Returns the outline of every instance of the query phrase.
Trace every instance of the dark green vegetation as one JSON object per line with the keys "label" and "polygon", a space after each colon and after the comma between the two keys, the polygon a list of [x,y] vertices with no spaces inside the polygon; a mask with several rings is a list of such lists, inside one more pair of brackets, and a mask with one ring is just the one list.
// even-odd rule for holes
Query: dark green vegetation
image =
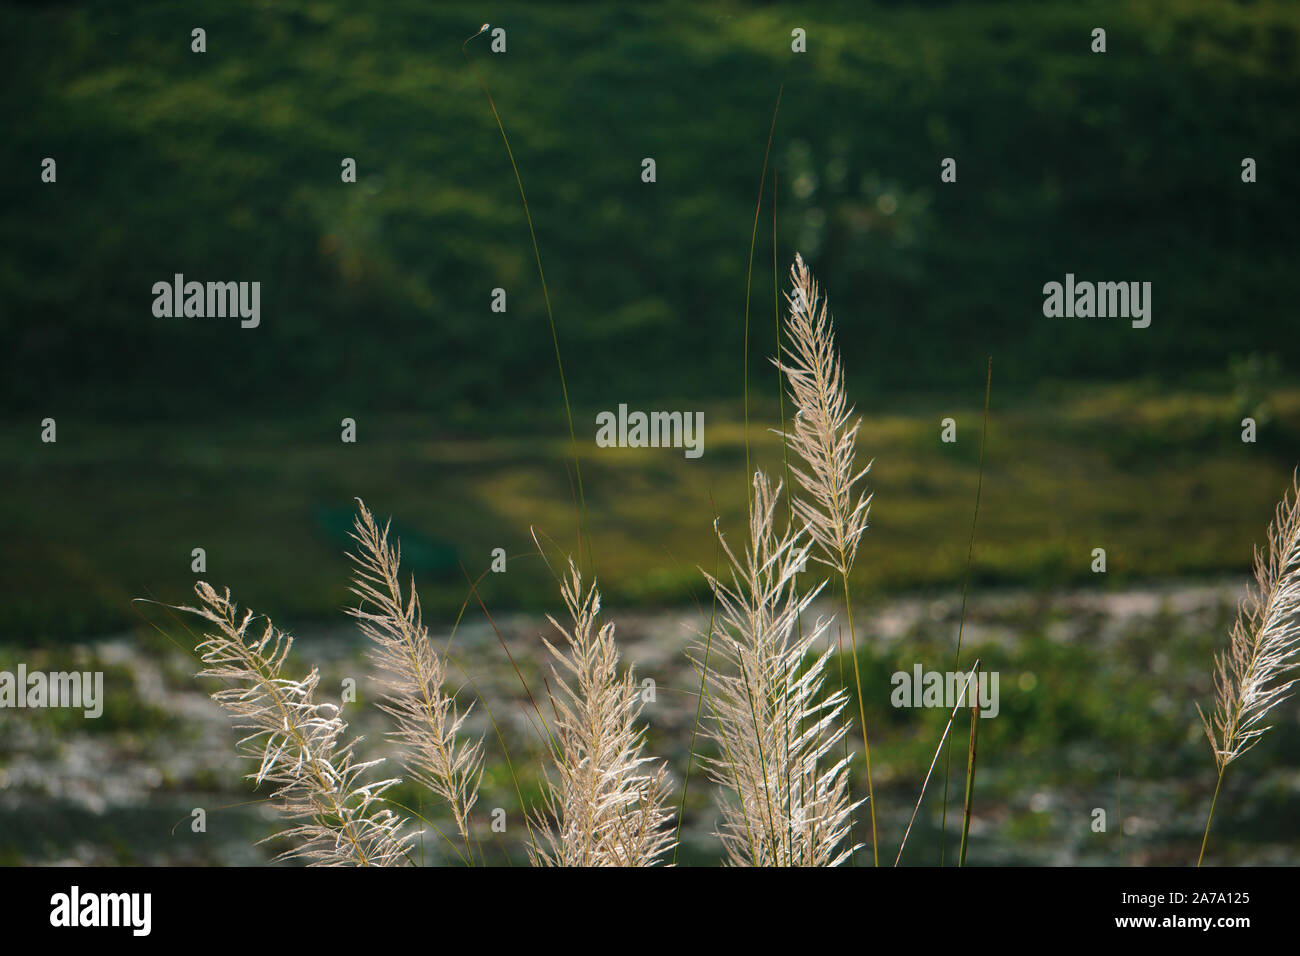
{"label": "dark green vegetation", "polygon": [[[780,260],[801,249],[830,293],[856,395],[967,387],[991,352],[1003,394],[1058,376],[1189,382],[1225,373],[1229,356],[1271,352],[1293,365],[1297,181],[1289,166],[1300,152],[1300,14],[1292,3],[1199,2],[761,6],[738,3],[647,5],[501,4],[491,15],[508,30],[508,53],[494,57],[482,37],[472,47],[509,130],[534,212],[573,394],[598,408],[625,401],[675,407],[738,394],[746,257],[762,154],[778,86],[786,80],[772,157],[780,176]],[[558,381],[521,205],[500,137],[458,45],[480,25],[481,7],[405,2],[362,11],[340,1],[266,4],[65,3],[0,9],[9,76],[0,103],[7,137],[0,188],[0,328],[6,342],[0,398],[8,410],[82,418],[287,421],[419,408],[434,438],[456,421],[499,433],[530,406],[559,415]],[[1154,282],[1154,324],[1140,333],[1118,322],[1048,321],[1041,316],[1041,285],[1065,274]],[[232,321],[152,318],[150,285],[179,272],[196,279],[262,281],[263,327],[241,332]],[[771,274],[754,274],[757,317],[770,316]],[[41,157],[59,160],[57,186],[38,183]],[[942,157],[958,158],[958,184],[939,184]],[[1110,52],[1089,53],[1089,31],[1106,26]],[[790,28],[808,30],[809,53],[790,54]],[[1242,156],[1259,161],[1259,183],[1240,183]],[[191,27],[207,28],[208,53],[189,52]],[[338,181],[343,156],[358,160],[358,184]],[[508,289],[508,314],[488,311],[493,287]],[[657,159],[658,183],[641,183],[640,161]]]}

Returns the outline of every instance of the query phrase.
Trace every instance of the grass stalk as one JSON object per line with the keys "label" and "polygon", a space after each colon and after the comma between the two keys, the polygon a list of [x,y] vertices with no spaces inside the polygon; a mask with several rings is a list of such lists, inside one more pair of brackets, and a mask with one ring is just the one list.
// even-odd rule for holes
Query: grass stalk
{"label": "grass stalk", "polygon": [[1300,661],[1300,474],[1293,473],[1290,487],[1278,505],[1267,533],[1267,547],[1255,550],[1255,582],[1240,603],[1227,648],[1215,656],[1215,705],[1209,717],[1196,705],[1216,764],[1217,780],[1197,865],[1202,863],[1213,817],[1226,768],[1256,745],[1270,727],[1265,721],[1272,710],[1291,696],[1297,679],[1291,676]]}
{"label": "grass stalk", "polygon": [[750,482],[752,475],[749,434],[749,408],[748,393],[750,302],[751,296],[754,253],[763,192],[776,122],[784,86],[784,80],[778,90],[778,94],[772,115],[764,156],[757,198],[748,259],[745,299],[743,361],[743,405],[744,423],[746,496],[750,494]]}
{"label": "grass stalk", "polygon": [[978,723],[980,718],[978,706],[971,706],[970,711],[970,729],[966,786],[958,866],[965,867],[970,822],[971,818],[977,754]]}
{"label": "grass stalk", "polygon": [[[991,355],[987,363],[985,397],[975,504],[968,544],[968,554],[964,576],[959,624],[954,660],[954,671],[959,670],[970,578],[973,565],[973,551],[981,497],[989,412],[989,402],[991,387]],[[941,819],[941,855],[940,866],[944,866],[946,845],[946,820],[949,798],[949,788],[951,761],[951,741],[946,756],[943,807]]]}
{"label": "grass stalk", "polygon": [[871,826],[873,865],[879,867],[877,827],[870,751],[860,673],[859,660],[852,610],[852,604],[847,572],[842,572],[841,577],[845,603],[847,621],[850,633],[856,695],[858,700],[860,720],[864,745],[864,758],[867,775],[868,791],[868,803]]}
{"label": "grass stalk", "polygon": [[590,572],[594,575],[595,561],[587,519],[587,510],[575,429],[558,337],[534,225],[520,173],[502,121],[488,87],[468,54],[467,44],[487,30],[489,25],[485,23],[481,29],[462,43],[462,53],[489,102],[490,109],[504,143],[520,194],[543,294],[545,309],[553,344],[570,438],[579,502],[579,515],[580,535],[577,549],[580,564],[585,540]]}
{"label": "grass stalk", "polygon": [[948,738],[955,717],[969,686],[980,666],[980,658],[974,662],[971,671],[958,694],[941,738],[931,762],[900,846],[894,865],[898,866],[925,794],[929,781],[944,745]]}
{"label": "grass stalk", "polygon": [[1197,868],[1201,866],[1205,852],[1212,822],[1226,767],[1220,767],[1217,779],[1215,789],[1204,832],[1203,839],[1197,861]]}

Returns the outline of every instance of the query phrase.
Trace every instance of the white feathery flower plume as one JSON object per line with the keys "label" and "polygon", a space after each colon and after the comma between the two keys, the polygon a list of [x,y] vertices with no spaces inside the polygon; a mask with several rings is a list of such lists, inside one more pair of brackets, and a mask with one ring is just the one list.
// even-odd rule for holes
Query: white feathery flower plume
{"label": "white feathery flower plume", "polygon": [[645,755],[645,728],[636,724],[643,703],[631,668],[621,674],[612,621],[597,627],[601,596],[594,584],[584,593],[581,573],[571,559],[568,578],[562,583],[562,595],[573,622],[570,629],[547,617],[564,638],[562,647],[542,639],[553,658],[550,671],[559,691],[551,693],[556,725],[552,740],[556,779],[549,781],[545,814],[541,815],[542,845],[529,850],[534,866],[653,866],[676,842],[668,823],[672,813],[668,805],[668,773],[662,761]]}
{"label": "white feathery flower plume", "polygon": [[304,858],[314,865],[394,865],[406,861],[406,841],[399,817],[382,805],[385,791],[399,781],[394,778],[366,784],[362,777],[382,760],[356,762],[352,750],[360,738],[346,740],[347,725],[337,705],[314,699],[320,678],[316,668],[300,681],[284,676],[283,669],[294,641],[268,621],[260,636],[249,631],[255,617],[251,610],[240,614],[227,589],[222,595],[203,581],[195,586],[200,606],[178,608],[194,614],[215,626],[196,647],[205,667],[198,676],[227,680],[233,685],[212,693],[212,698],[234,718],[235,727],[252,731],[237,744],[241,752],[259,763],[249,779],[273,786],[272,803],[294,825],[279,835],[298,844],[276,858]]}
{"label": "white feathery flower plume", "polygon": [[1198,704],[1197,709],[1214,755],[1218,776],[1197,865],[1202,862],[1214,813],[1226,768],[1255,745],[1270,726],[1264,723],[1271,711],[1291,695],[1297,679],[1288,676],[1300,661],[1300,487],[1293,473],[1291,487],[1278,505],[1267,533],[1267,548],[1254,551],[1254,583],[1239,605],[1238,615],[1231,630],[1228,648],[1215,656],[1215,705],[1208,719]]}
{"label": "white feathery flower plume", "polygon": [[472,864],[470,813],[476,802],[483,772],[482,739],[461,740],[461,730],[470,710],[458,711],[454,696],[443,690],[447,672],[445,657],[432,646],[427,627],[423,624],[419,600],[412,577],[408,596],[403,596],[400,580],[400,544],[389,542],[389,523],[381,527],[360,498],[352,535],[359,552],[349,555],[356,567],[351,590],[364,604],[348,611],[372,643],[371,659],[380,671],[385,697],[380,708],[393,719],[396,729],[389,735],[403,745],[402,761],[409,775],[447,803],[464,847],[463,860]]}
{"label": "white feathery flower plume", "polygon": [[782,433],[786,446],[804,460],[804,468],[790,466],[804,494],[793,498],[792,512],[806,527],[819,552],[815,559],[831,568],[840,577],[850,641],[867,779],[873,862],[879,865],[873,779],[849,578],[861,538],[865,532],[872,495],[859,487],[872,465],[856,471],[856,439],[861,419],[852,420],[853,410],[847,405],[842,364],[835,344],[833,324],[827,302],[801,256],[797,254],[790,273],[794,291],[786,296],[789,307],[785,330],[784,359],[773,360],[786,379],[795,409],[793,429]]}
{"label": "white feathery flower plume", "polygon": [[830,649],[815,651],[828,625],[819,619],[814,627],[796,635],[798,618],[820,591],[821,586],[800,598],[794,580],[807,551],[803,530],[778,536],[773,525],[780,486],[773,492],[764,474],[755,474],[748,543],[743,555],[736,554],[719,531],[720,543],[731,566],[730,584],[705,573],[717,598],[721,626],[697,648],[697,667],[707,645],[717,650],[724,666],[707,669],[706,692],[710,718],[705,731],[717,745],[717,754],[705,761],[710,775],[723,791],[720,836],[732,865],[775,866],[834,866],[849,858],[857,847],[847,845],[853,809],[848,794],[848,754],[838,760],[824,759],[845,736],[848,726],[841,718],[847,699],[843,690],[820,700]]}
{"label": "white feathery flower plume", "polygon": [[1269,727],[1263,723],[1270,711],[1290,696],[1296,679],[1282,679],[1300,660],[1300,535],[1300,502],[1294,476],[1291,493],[1280,502],[1268,531],[1268,549],[1256,549],[1254,561],[1255,584],[1240,603],[1238,616],[1230,633],[1229,648],[1215,656],[1215,704],[1211,719],[1200,713],[1218,768],[1222,770],[1254,746]]}
{"label": "white feathery flower plume", "polygon": [[794,498],[793,513],[805,523],[821,554],[816,558],[844,576],[851,570],[861,537],[866,530],[871,494],[856,489],[872,466],[855,471],[856,437],[861,420],[852,421],[853,411],[846,402],[843,370],[835,344],[833,324],[826,301],[802,258],[797,254],[791,272],[793,291],[786,296],[789,307],[784,360],[772,360],[785,375],[796,411],[792,430],[782,433],[788,447],[804,459],[804,468],[791,467],[806,497]]}

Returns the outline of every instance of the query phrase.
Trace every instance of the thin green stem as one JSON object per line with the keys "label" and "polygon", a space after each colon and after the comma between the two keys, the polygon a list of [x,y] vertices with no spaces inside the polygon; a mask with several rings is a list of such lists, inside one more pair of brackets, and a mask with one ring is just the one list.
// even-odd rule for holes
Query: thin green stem
{"label": "thin green stem", "polygon": [[594,576],[595,562],[587,519],[587,511],[574,423],[557,333],[534,225],[519,170],[503,124],[488,87],[468,54],[467,44],[485,31],[485,27],[465,40],[462,46],[462,53],[488,100],[491,112],[500,132],[512,167],[523,205],[543,293],[545,308],[552,338],[570,437],[579,501],[581,535],[578,543],[579,563],[583,552],[584,538],[591,570]]}
{"label": "thin green stem", "polygon": [[969,740],[967,775],[958,867],[964,867],[966,859],[969,829],[972,812],[973,794],[976,767],[977,749],[978,723],[980,718],[978,706],[972,706],[970,715],[971,719],[971,726]]}
{"label": "thin green stem", "polygon": [[1201,848],[1197,863],[1198,868],[1201,866],[1208,840],[1211,825],[1221,787],[1226,766],[1220,767],[1220,769],[1212,802],[1205,829]]}
{"label": "thin green stem", "polygon": [[[847,689],[843,665],[843,654],[842,627],[837,627],[837,651],[835,657],[837,666],[838,682],[838,687],[843,690]],[[850,813],[849,820],[850,835],[849,846],[857,847],[856,834],[856,816]],[[850,757],[848,735],[846,732],[842,737],[843,753],[846,767]],[[851,773],[846,773],[846,786],[850,795],[851,804]],[[850,853],[850,865],[856,867],[856,850]]]}
{"label": "thin green stem", "polygon": [[942,735],[923,782],[922,788],[902,840],[894,866],[898,866],[928,786],[929,781],[944,745],[947,739],[957,712],[980,665],[981,659],[977,658],[970,672],[958,693]]}
{"label": "thin green stem", "polygon": [[[684,778],[673,852],[673,863],[676,863],[684,817],[687,795],[698,733],[706,691],[708,663],[715,623],[717,600],[716,589],[710,588],[713,592],[707,636],[701,673],[701,684],[697,702],[697,707],[688,754],[688,762]],[[720,540],[715,536],[715,551],[714,580],[716,580],[719,568],[721,547]]]}
{"label": "thin green stem", "polygon": [[744,408],[744,432],[746,463],[746,496],[749,501],[749,483],[753,476],[750,453],[749,426],[748,376],[749,370],[749,324],[754,252],[761,206],[761,202],[775,126],[784,86],[782,80],[774,108],[765,151],[752,230],[748,261],[746,288],[744,322],[743,404]]}
{"label": "thin green stem", "polygon": [[[752,723],[758,750],[759,759],[762,770],[762,784],[768,815],[769,838],[771,842],[771,850],[772,866],[777,865],[780,841],[775,822],[771,789],[768,779],[767,757],[763,745],[763,731],[754,699],[754,690],[761,690],[755,685],[762,675],[756,675],[755,680],[751,681],[749,671],[741,658],[740,663],[742,679],[746,687],[747,700],[750,706]],[[755,860],[755,866],[763,866],[762,860]],[[766,701],[762,701],[762,707],[766,711]]]}
{"label": "thin green stem", "polygon": [[[779,179],[779,171],[773,168],[772,210],[772,246],[775,346],[776,356],[781,354],[779,292],[779,271],[777,249],[777,203]],[[782,447],[785,476],[784,484],[787,494],[787,528],[793,525],[793,490],[790,480],[788,448],[783,440]],[[784,405],[783,373],[777,368],[779,418],[783,435],[786,428]],[[791,779],[793,768],[789,753],[790,729],[788,725],[785,730],[787,780],[786,785],[787,796],[793,792],[793,783]],[[805,772],[801,767],[798,777],[800,805],[806,807]],[[810,826],[808,845],[811,860],[811,851],[816,842],[816,821],[815,816]],[[806,671],[806,659],[801,659],[795,680],[801,680]],[[796,615],[797,640],[802,643],[802,615]],[[800,714],[799,730],[801,737],[806,729],[806,715]],[[791,819],[790,841],[793,861],[793,820]],[[809,769],[815,779],[816,762]],[[797,592],[797,576],[792,587]]]}
{"label": "thin green stem", "polygon": [[[970,579],[973,562],[973,553],[981,496],[989,412],[989,400],[991,388],[991,355],[987,361],[986,388],[975,505],[968,545],[968,554],[963,584],[959,626],[953,667],[954,671],[960,671],[960,658]],[[941,857],[940,866],[944,865],[946,846],[946,819],[949,797],[949,786],[951,762],[951,740],[949,742],[946,754],[944,792],[940,834],[941,838]]]}
{"label": "thin green stem", "polygon": [[847,572],[842,570],[841,576],[843,585],[847,619],[850,632],[854,673],[864,745],[864,754],[868,785],[868,801],[871,821],[873,861],[875,866],[879,867],[877,833],[874,796],[870,752],[861,682],[851,599]]}

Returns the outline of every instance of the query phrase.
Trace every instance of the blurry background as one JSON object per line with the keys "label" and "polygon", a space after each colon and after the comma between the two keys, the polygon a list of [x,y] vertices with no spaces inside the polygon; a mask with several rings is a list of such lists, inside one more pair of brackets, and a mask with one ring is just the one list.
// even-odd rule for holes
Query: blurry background
{"label": "blurry background", "polygon": [[[574,415],[599,582],[633,659],[663,679],[651,739],[682,774],[695,703],[681,651],[698,622],[699,566],[713,563],[712,518],[738,530],[745,502],[744,374],[748,367],[753,461],[778,468],[771,187],[777,173],[775,260],[782,280],[797,249],[828,291],[877,498],[857,570],[871,721],[882,728],[876,798],[902,831],[944,719],[888,706],[891,672],[950,665],[976,480],[986,356],[994,357],[991,420],[966,646],[1002,670],[1002,714],[984,734],[972,862],[1189,862],[1214,780],[1191,702],[1208,699],[1210,666],[1272,509],[1300,455],[1300,337],[1294,333],[1300,12],[1284,2],[585,5],[392,3],[370,8],[322,3],[0,5],[6,73],[0,202],[0,462],[0,669],[104,669],[112,702],[99,722],[56,711],[0,712],[0,860],[252,862],[269,824],[256,804],[215,814],[207,835],[189,832],[189,808],[248,802],[225,722],[207,703],[179,624],[137,597],[182,604],[192,587],[191,549],[205,548],[209,579],[301,636],[299,661],[362,676],[361,649],[344,621],[352,497],[393,516],[434,628],[447,635],[464,609],[454,646],[506,725],[524,695],[467,584],[505,547],[510,570],[484,576],[478,590],[530,674],[555,591],[528,533],[533,524],[568,550],[576,544],[569,441],[554,352],[517,185],[486,100],[458,47],[485,20],[508,31],[505,55],[470,44],[509,133],[536,223]],[[1296,862],[1300,855],[1300,749],[1294,703],[1221,800],[1212,849],[1219,862]],[[595,448],[594,415],[618,408],[705,411],[705,454]],[[1041,286],[1070,272],[1081,280],[1151,281],[1153,322],[1043,318]],[[242,331],[236,319],[154,318],[152,285],[179,272],[196,281],[261,281],[261,327]],[[784,82],[754,252],[748,365],[743,350],[750,233],[773,107]],[[687,860],[711,859],[709,795],[694,777]],[[938,862],[935,822],[922,819],[914,862]],[[491,806],[518,803],[508,774],[493,768]],[[519,718],[516,765],[538,743]],[[1113,813],[1107,834],[1088,828],[1096,806]],[[790,54],[792,28],[807,30],[808,54]],[[940,160],[957,159],[957,184],[939,182]],[[1106,28],[1108,53],[1090,53],[1092,28]],[[57,419],[58,444],[40,443],[44,417]],[[1243,416],[1259,421],[1258,442],[1240,441]],[[1108,573],[1090,573],[1094,547],[1107,548]],[[339,441],[341,418],[357,420],[357,443]],[[958,442],[939,443],[943,417],[956,419]],[[57,184],[39,182],[45,156],[57,159]],[[340,182],[342,158],[357,160],[357,183]],[[206,29],[207,53],[190,52],[192,28]],[[1240,181],[1246,156],[1258,161],[1258,183]],[[495,287],[507,289],[508,312],[489,310]],[[657,183],[641,182],[642,158],[656,159]]]}

